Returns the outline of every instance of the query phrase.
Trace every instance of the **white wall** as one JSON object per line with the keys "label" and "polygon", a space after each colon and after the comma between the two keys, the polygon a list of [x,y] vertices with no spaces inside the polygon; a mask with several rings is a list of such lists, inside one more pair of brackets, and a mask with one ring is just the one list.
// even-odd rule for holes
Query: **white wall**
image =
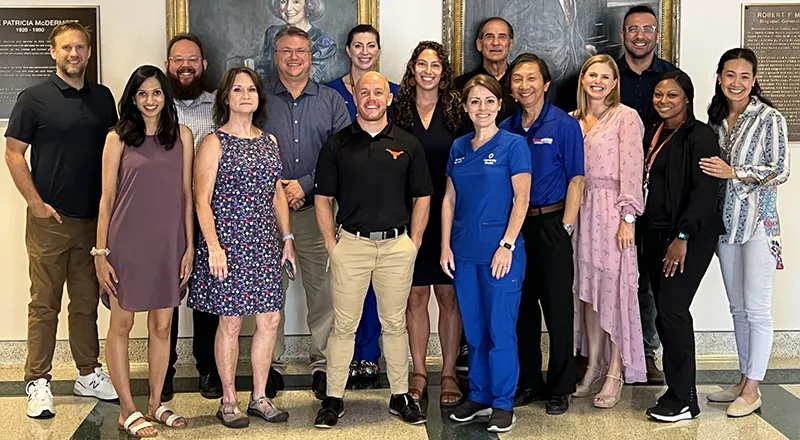
{"label": "white wall", "polygon": [[[130,73],[141,64],[162,65],[165,55],[165,0],[72,0],[72,4],[100,4],[102,41],[101,56],[103,81],[118,98]],[[697,92],[696,113],[702,116],[713,93],[715,63],[724,51],[739,44],[741,5],[736,0],[682,0],[680,66],[693,78]],[[0,169],[0,205],[6,215],[0,216],[0,289],[4,297],[3,309],[0,313],[0,340],[26,340],[26,321],[29,283],[27,275],[27,259],[24,246],[24,202],[15,189],[7,171]],[[438,0],[382,0],[380,14],[383,54],[381,70],[392,81],[399,82],[411,52],[418,42],[426,39],[441,41],[442,18]],[[782,188],[779,207],[784,229],[785,263],[788,269],[777,273],[773,309],[776,330],[800,330],[800,297],[791,286],[800,284],[800,271],[795,270],[800,262],[800,222],[792,221],[800,216],[800,178],[795,176]],[[718,266],[714,261],[697,295],[693,308],[696,330],[728,330],[732,328]],[[294,284],[287,295],[287,334],[306,334],[304,296],[301,288]],[[191,333],[190,313],[183,307],[181,334],[188,337]],[[146,333],[143,315],[138,319],[133,337],[144,337]],[[100,334],[104,336],[107,330],[108,312],[101,306]],[[64,312],[59,328],[59,338],[67,337],[66,316]],[[56,1],[40,0],[26,0],[27,5],[58,5]],[[430,308],[434,324],[438,315],[433,299]],[[0,6],[17,5],[17,0],[0,0]],[[768,0],[772,2],[790,3],[785,0]],[[4,140],[0,140],[0,148],[4,148]]]}

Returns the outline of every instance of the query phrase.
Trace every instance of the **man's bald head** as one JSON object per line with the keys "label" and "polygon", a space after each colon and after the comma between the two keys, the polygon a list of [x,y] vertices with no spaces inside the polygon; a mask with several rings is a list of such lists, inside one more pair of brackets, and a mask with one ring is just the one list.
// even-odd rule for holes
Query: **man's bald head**
{"label": "man's bald head", "polygon": [[368,72],[363,74],[356,84],[354,92],[354,96],[357,104],[357,117],[365,121],[374,122],[385,119],[387,107],[391,104],[393,97],[390,91],[388,82],[384,76],[377,72]]}

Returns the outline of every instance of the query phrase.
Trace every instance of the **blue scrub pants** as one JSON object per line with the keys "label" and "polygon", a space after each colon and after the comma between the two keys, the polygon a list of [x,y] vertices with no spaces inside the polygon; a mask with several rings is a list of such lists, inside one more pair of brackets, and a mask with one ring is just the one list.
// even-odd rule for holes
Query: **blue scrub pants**
{"label": "blue scrub pants", "polygon": [[378,315],[376,295],[371,282],[365,298],[363,311],[361,319],[355,335],[355,341],[353,361],[359,361],[364,360],[377,364],[381,354],[379,342],[381,333],[381,326]]}
{"label": "blue scrub pants", "polygon": [[516,328],[522,285],[526,263],[524,251],[514,252],[510,273],[498,280],[492,277],[490,264],[478,264],[456,258],[455,263],[454,284],[462,319],[469,352],[469,372],[470,388],[469,399],[478,403],[511,412],[519,374]]}

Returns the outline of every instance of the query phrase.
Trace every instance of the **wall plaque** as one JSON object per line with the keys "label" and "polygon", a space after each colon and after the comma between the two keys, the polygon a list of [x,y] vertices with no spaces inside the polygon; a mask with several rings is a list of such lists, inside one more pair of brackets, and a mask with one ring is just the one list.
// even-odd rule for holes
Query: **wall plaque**
{"label": "wall plaque", "polygon": [[742,45],[754,51],[758,59],[759,69],[758,80],[765,94],[786,119],[789,131],[788,136],[790,142],[800,142],[800,96],[798,82],[800,75],[800,4],[744,4],[742,12]]}
{"label": "wall plaque", "polygon": [[0,7],[0,120],[8,118],[19,93],[24,89],[42,81],[55,71],[55,61],[51,58],[48,37],[55,26],[67,21],[76,21],[90,28],[92,39],[90,43],[91,52],[85,78],[93,82],[98,82],[100,77],[99,46],[99,8],[95,6],[60,7]]}

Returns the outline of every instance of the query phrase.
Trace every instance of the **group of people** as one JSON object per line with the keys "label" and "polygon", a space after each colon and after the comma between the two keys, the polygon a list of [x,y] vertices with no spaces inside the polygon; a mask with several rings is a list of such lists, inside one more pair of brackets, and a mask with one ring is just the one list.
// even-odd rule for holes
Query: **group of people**
{"label": "group of people", "polygon": [[[758,387],[766,371],[772,340],[770,306],[774,269],[782,267],[780,229],[776,208],[777,188],[789,175],[786,122],[757,86],[757,57],[747,48],[730,49],[721,57],[707,125],[693,116],[694,90],[690,77],[655,55],[659,22],[649,6],[635,6],[626,15],[621,33],[626,51],[618,61],[605,54],[590,57],[580,70],[576,109],[560,109],[547,98],[552,79],[546,61],[528,52],[507,63],[514,32],[507,21],[496,16],[483,22],[475,44],[485,58],[479,69],[457,78],[443,45],[424,40],[413,52],[399,86],[374,71],[381,48],[379,32],[367,24],[353,28],[346,39],[351,72],[327,86],[311,81],[311,38],[301,28],[285,26],[273,37],[276,80],[266,83],[247,66],[228,69],[214,93],[207,93],[203,74],[207,65],[200,39],[183,33],[170,40],[164,69],[142,65],[130,76],[116,111],[110,90],[85,80],[90,34],[76,22],[55,27],[50,43],[57,70],[50,79],[21,93],[8,123],[6,159],[13,179],[28,204],[26,240],[32,278],[26,375],[29,417],[55,416],[49,380],[63,285],[67,281],[71,347],[79,372],[75,394],[120,400],[119,426],[136,437],[157,436],[155,423],[174,428],[187,428],[186,418],[162,404],[172,399],[178,307],[186,293],[194,322],[193,348],[203,397],[221,400],[216,417],[230,429],[249,426],[250,416],[281,423],[290,416],[272,401],[284,387],[283,307],[289,281],[301,272],[308,310],[313,393],[323,402],[313,425],[330,429],[344,414],[344,390],[373,385],[378,373],[380,334],[391,392],[389,411],[411,425],[427,421],[418,403],[427,393],[428,300],[432,289],[440,306],[439,333],[443,358],[441,403],[457,423],[488,415],[487,430],[507,433],[515,422],[513,407],[545,400],[547,414],[567,413],[571,398],[591,397],[596,408],[615,407],[625,383],[666,381],[667,390],[646,414],[666,423],[698,416],[691,302],[714,254],[718,255],[733,317],[742,381],[707,399],[727,403],[729,416],[746,416],[762,406]],[[128,340],[136,312],[148,311],[149,404],[145,415],[135,409],[129,383]],[[245,413],[239,408],[235,386],[242,317],[256,316],[251,352],[253,387]],[[112,311],[105,353],[110,376],[100,368],[96,320],[99,299]],[[469,392],[458,386],[455,367],[461,354],[468,356]],[[541,315],[551,339],[547,374],[542,376]],[[663,377],[654,362],[659,339],[663,347]],[[23,156],[32,147],[30,169]]]}

